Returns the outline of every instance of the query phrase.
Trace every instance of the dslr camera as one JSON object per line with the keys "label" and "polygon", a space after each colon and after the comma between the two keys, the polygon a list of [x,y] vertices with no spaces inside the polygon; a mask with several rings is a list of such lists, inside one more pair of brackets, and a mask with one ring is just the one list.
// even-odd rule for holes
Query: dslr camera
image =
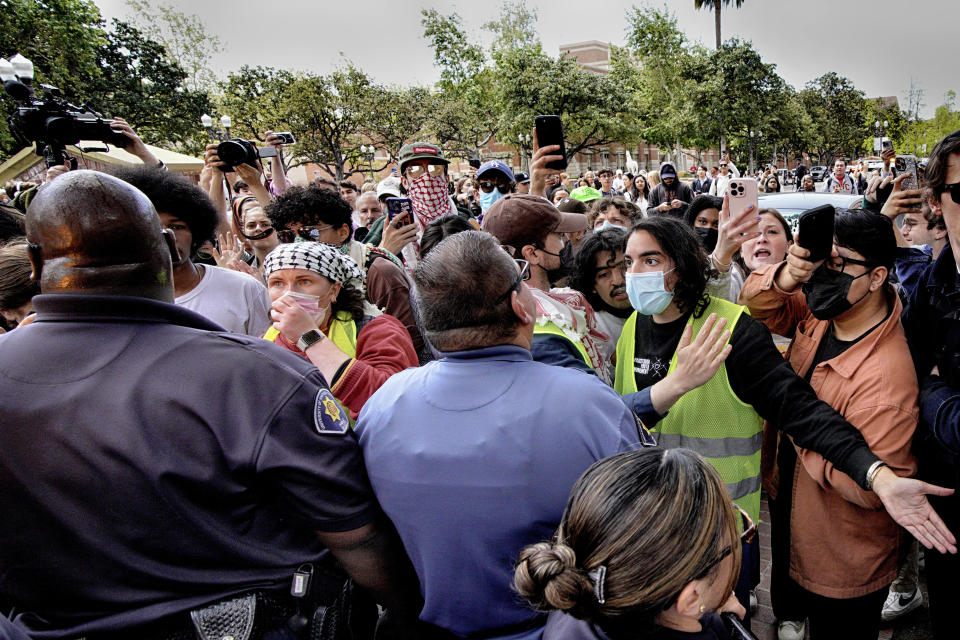
{"label": "dslr camera", "polygon": [[254,166],[259,158],[277,157],[277,151],[275,146],[257,147],[254,142],[238,138],[233,138],[219,142],[217,148],[217,155],[224,165],[221,169],[225,172],[230,171],[234,167],[241,164],[246,164]]}
{"label": "dslr camera", "polygon": [[77,144],[82,140],[95,140],[124,148],[130,139],[110,128],[114,121],[106,118],[86,105],[77,106],[64,100],[59,89],[49,85],[39,84],[39,94],[31,87],[32,69],[30,76],[25,78],[17,76],[10,79],[4,78],[4,88],[17,105],[17,109],[7,120],[10,131],[17,143],[23,146],[34,144],[36,154],[44,157],[47,167],[63,164],[67,159],[64,147]]}

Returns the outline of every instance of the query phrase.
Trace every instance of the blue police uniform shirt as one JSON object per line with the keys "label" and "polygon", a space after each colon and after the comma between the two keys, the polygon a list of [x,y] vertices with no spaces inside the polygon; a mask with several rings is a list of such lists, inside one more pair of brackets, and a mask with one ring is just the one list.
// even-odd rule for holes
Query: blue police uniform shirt
{"label": "blue police uniform shirt", "polygon": [[[594,376],[533,361],[528,350],[512,345],[443,354],[443,359],[393,375],[368,401],[358,417],[356,428],[373,489],[383,509],[393,521],[418,574],[425,603],[420,619],[464,636],[532,621],[538,616],[511,590],[514,562],[523,546],[549,538],[555,532],[574,481],[595,461],[638,446],[638,422],[617,394]],[[543,629],[515,631],[504,638],[537,638]]]}
{"label": "blue police uniform shirt", "polygon": [[346,531],[368,524],[380,513],[367,480],[357,442],[315,367],[302,358],[261,339],[215,331],[219,327],[191,311],[151,300],[116,296],[46,295],[33,298],[38,320],[0,337],[0,601],[18,612],[16,620],[35,638],[61,638],[126,628],[253,589],[289,589],[292,574],[301,563],[322,559],[326,553],[315,531]]}

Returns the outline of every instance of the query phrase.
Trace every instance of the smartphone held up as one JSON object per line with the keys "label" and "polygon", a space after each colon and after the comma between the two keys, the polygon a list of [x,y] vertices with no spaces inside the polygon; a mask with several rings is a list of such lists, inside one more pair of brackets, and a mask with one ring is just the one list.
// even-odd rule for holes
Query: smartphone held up
{"label": "smartphone held up", "polygon": [[554,153],[557,155],[562,155],[564,159],[549,162],[545,165],[547,169],[561,170],[565,170],[568,165],[566,158],[565,144],[563,134],[562,123],[558,115],[540,115],[535,118],[535,128],[539,147],[543,147],[553,145],[559,145],[560,149]]}

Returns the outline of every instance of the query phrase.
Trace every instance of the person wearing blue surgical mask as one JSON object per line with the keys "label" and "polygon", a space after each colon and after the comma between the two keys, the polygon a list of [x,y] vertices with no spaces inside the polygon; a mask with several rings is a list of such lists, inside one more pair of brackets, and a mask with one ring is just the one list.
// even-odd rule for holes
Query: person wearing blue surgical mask
{"label": "person wearing blue surgical mask", "polygon": [[[734,501],[754,519],[759,517],[761,480],[760,458],[761,430],[764,419],[791,436],[798,447],[817,452],[850,477],[865,491],[875,491],[882,502],[892,472],[877,484],[868,479],[878,459],[870,450],[859,431],[828,405],[820,401],[810,385],[794,372],[774,345],[767,328],[741,306],[707,294],[710,263],[706,250],[690,226],[668,216],[656,216],[639,221],[631,230],[624,253],[627,295],[635,312],[627,319],[617,345],[615,388],[642,419],[663,448],[686,447],[703,454],[720,473]],[[731,219],[723,215],[718,235],[740,243],[755,236],[756,214],[750,211]],[[758,546],[744,547],[744,566],[735,590],[741,603],[748,609],[754,562],[759,562]],[[905,522],[888,494],[885,503],[896,521]],[[926,499],[916,496],[926,506]]]}
{"label": "person wearing blue surgical mask", "polygon": [[481,165],[477,172],[477,180],[479,188],[477,199],[484,214],[499,198],[514,191],[516,187],[515,177],[509,166],[498,160],[491,160]]}

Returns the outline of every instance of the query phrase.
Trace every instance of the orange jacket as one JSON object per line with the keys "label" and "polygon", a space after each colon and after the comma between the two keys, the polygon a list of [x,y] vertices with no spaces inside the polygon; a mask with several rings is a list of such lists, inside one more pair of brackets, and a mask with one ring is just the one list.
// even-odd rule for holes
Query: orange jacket
{"label": "orange jacket", "polygon": [[[792,481],[790,576],[805,589],[830,598],[852,598],[868,594],[887,586],[897,576],[899,547],[908,536],[889,516],[875,494],[862,490],[849,476],[837,470],[819,454],[798,447],[798,461]],[[916,472],[916,463],[909,449],[918,418],[918,385],[900,318],[902,305],[891,287],[888,298],[893,309],[884,322],[836,358],[818,364],[809,381],[817,395],[861,431],[870,449],[898,475],[909,476]],[[770,265],[757,270],[746,279],[739,298],[755,318],[765,323],[771,331],[794,337],[787,356],[797,374],[805,377],[830,322],[815,319],[809,312],[801,289],[785,294],[773,281],[781,265]]]}

